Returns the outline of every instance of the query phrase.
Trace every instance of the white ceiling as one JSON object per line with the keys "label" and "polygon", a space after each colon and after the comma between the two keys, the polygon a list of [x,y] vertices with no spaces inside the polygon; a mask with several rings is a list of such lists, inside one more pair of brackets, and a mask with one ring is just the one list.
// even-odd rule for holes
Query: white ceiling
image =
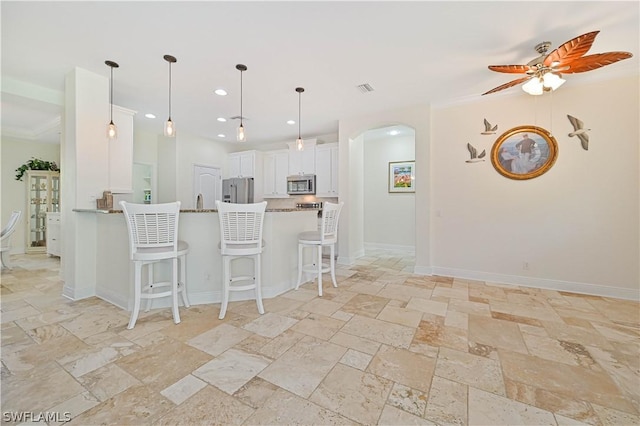
{"label": "white ceiling", "polygon": [[[595,71],[567,76],[565,87],[600,78],[639,72],[640,5],[637,1],[499,2],[414,1],[410,2],[291,2],[222,2],[210,1],[188,2],[29,2],[4,0],[0,3],[2,23],[2,134],[8,136],[40,141],[56,139],[55,127],[60,115],[65,75],[76,66],[109,77],[105,59],[116,61],[121,66],[114,71],[114,104],[138,111],[135,126],[160,133],[168,112],[168,65],[162,56],[169,53],[179,60],[172,67],[172,118],[178,130],[234,144],[236,120],[220,123],[215,118],[237,116],[240,112],[240,76],[234,65],[241,63],[249,68],[243,75],[245,127],[250,141],[257,144],[296,139],[298,127],[285,124],[288,119],[298,120],[297,86],[302,86],[302,137],[336,133],[340,119],[420,104],[442,105],[479,99],[480,94],[515,77],[488,71],[487,65],[522,64],[539,55],[532,48],[541,41],[552,41],[552,48],[585,32],[601,30],[590,52],[630,51],[635,57]],[[526,96],[518,86],[490,96]],[[355,86],[367,83],[376,91],[362,94]],[[213,89],[224,87],[230,94],[224,98],[213,94]],[[144,113],[155,113],[156,120],[144,119]],[[218,139],[219,132],[227,135],[227,139]]]}

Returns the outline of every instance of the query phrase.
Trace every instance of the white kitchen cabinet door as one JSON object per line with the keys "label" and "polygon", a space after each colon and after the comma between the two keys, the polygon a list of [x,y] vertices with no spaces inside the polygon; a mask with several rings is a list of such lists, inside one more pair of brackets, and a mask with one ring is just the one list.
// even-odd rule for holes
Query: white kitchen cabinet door
{"label": "white kitchen cabinet door", "polygon": [[264,152],[264,198],[288,198],[286,178],[288,174],[289,154],[288,150],[278,150],[276,151]]}
{"label": "white kitchen cabinet door", "polygon": [[338,146],[336,142],[330,144],[322,144],[316,146],[316,196],[321,197],[338,197]]}
{"label": "white kitchen cabinet door", "polygon": [[47,254],[50,255],[59,257],[61,254],[61,243],[60,239],[61,235],[60,222],[60,212],[50,212],[46,214],[47,223],[46,234],[46,246]]}
{"label": "white kitchen cabinet door", "polygon": [[256,159],[255,151],[245,151],[243,152],[238,152],[229,154],[229,177],[233,178],[236,177],[255,177],[256,173],[255,165]]}
{"label": "white kitchen cabinet door", "polygon": [[316,173],[315,164],[315,157],[316,139],[304,140],[304,148],[301,152],[297,150],[295,142],[288,142],[289,150],[289,175],[299,175],[314,174]]}

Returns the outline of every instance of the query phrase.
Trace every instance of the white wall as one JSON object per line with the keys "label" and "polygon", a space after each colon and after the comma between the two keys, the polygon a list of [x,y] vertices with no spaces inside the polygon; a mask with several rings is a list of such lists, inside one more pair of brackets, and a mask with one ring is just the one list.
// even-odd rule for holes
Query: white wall
{"label": "white wall", "polygon": [[226,143],[218,142],[189,135],[185,135],[179,140],[178,153],[177,199],[181,201],[183,209],[195,209],[196,203],[193,186],[194,182],[194,165],[200,165],[220,168],[222,176],[227,176],[227,155],[229,151],[230,144]]}
{"label": "white wall", "polygon": [[362,219],[352,207],[358,208],[358,197],[362,197],[362,187],[352,182],[357,176],[357,158],[353,158],[350,146],[353,139],[367,130],[381,127],[401,124],[413,128],[415,132],[416,185],[415,200],[416,223],[415,230],[415,255],[416,261],[415,268],[422,273],[431,272],[430,225],[430,204],[431,192],[430,173],[431,153],[430,140],[431,136],[430,107],[426,105],[419,105],[411,107],[382,112],[368,116],[344,119],[339,121],[339,200],[346,202],[341,215],[339,239],[340,262],[351,263],[362,250],[362,237],[358,230],[362,228]]}
{"label": "white wall", "polygon": [[388,192],[389,168],[389,162],[410,161],[415,160],[415,139],[414,132],[409,128],[411,135],[401,136],[372,137],[370,132],[364,133],[363,195],[364,201],[364,231],[363,237],[365,247],[395,248],[415,250],[415,193],[392,193]]}
{"label": "white wall", "polygon": [[0,141],[1,169],[1,211],[0,226],[4,227],[8,221],[12,211],[20,209],[23,213],[19,224],[11,239],[12,253],[24,253],[26,242],[26,227],[28,208],[26,200],[26,174],[22,181],[15,180],[16,169],[34,157],[47,161],[54,161],[60,166],[60,144],[41,143],[5,138]]}
{"label": "white wall", "polygon": [[[631,298],[637,298],[640,279],[639,217],[639,79],[635,77],[572,87],[570,80],[557,92],[536,98],[518,92],[511,97],[486,98],[482,103],[433,110],[433,147],[433,234],[432,239],[434,272],[439,274]],[[545,175],[526,181],[512,180],[499,175],[494,169],[489,158],[492,145],[500,134],[513,127],[532,123],[552,131],[558,141],[559,155],[555,164]],[[566,114],[578,117],[591,129],[589,151],[583,150],[578,139],[567,137],[572,129]],[[480,151],[487,149],[487,161],[473,164],[465,163],[469,156],[466,147],[468,141]],[[498,126],[498,134],[491,136],[481,135],[484,117]],[[523,262],[528,262],[528,270],[523,269]]]}

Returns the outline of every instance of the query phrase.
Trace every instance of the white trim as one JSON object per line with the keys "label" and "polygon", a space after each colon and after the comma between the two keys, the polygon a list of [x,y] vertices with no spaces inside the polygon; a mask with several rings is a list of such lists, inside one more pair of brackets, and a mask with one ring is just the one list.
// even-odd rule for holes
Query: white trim
{"label": "white trim", "polygon": [[474,280],[494,283],[545,289],[575,293],[593,295],[629,300],[640,301],[640,289],[631,289],[594,284],[539,278],[524,276],[509,275],[451,268],[435,267],[414,267],[414,273],[421,275],[435,275]]}
{"label": "white trim", "polygon": [[403,245],[399,245],[379,243],[371,243],[365,242],[364,245],[365,252],[368,250],[372,249],[393,250],[406,251],[410,252],[415,253],[415,246]]}
{"label": "white trim", "polygon": [[84,299],[95,296],[95,292],[90,288],[86,288],[81,292],[76,291],[76,288],[65,284],[63,288],[62,296],[74,301]]}

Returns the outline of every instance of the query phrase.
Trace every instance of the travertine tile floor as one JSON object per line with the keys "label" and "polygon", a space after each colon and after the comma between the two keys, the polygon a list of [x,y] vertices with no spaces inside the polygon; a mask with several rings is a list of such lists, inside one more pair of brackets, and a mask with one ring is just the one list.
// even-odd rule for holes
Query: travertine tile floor
{"label": "travertine tile floor", "polygon": [[350,268],[340,268],[338,289],[325,285],[325,297],[319,298],[313,283],[265,302],[266,315],[258,315],[253,301],[231,303],[225,321],[217,320],[218,304],[181,308],[182,324],[173,325],[169,309],[153,310],[141,318],[133,330],[127,330],[128,313],[97,298],[73,302],[62,299],[58,260],[40,256],[16,256],[14,270],[2,272],[2,420],[7,412],[70,412],[72,425],[108,424],[320,424],[466,424],[483,425],[506,424],[640,424],[640,314],[637,302],[440,277],[415,276],[407,272],[413,259],[405,253],[370,252]]}

